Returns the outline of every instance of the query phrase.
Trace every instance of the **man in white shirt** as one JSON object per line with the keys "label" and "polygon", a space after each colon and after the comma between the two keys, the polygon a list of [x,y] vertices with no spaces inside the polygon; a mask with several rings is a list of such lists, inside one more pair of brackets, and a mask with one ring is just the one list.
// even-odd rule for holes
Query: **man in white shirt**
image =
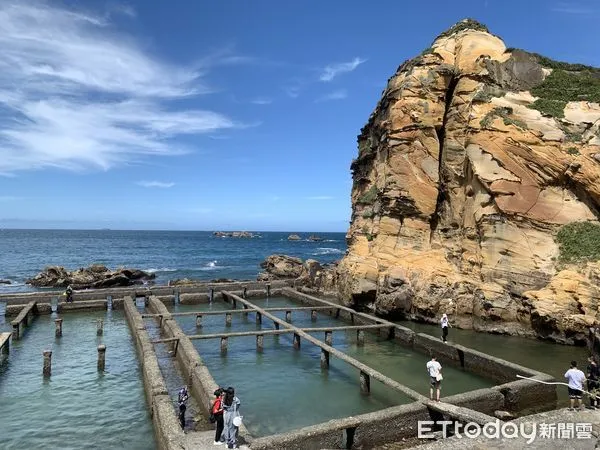
{"label": "man in white shirt", "polygon": [[442,377],[441,372],[442,368],[440,363],[436,359],[433,355],[432,358],[426,365],[427,370],[429,374],[431,387],[430,388],[430,399],[432,400],[434,399],[433,394],[434,389],[436,389],[436,401],[440,401],[440,386]]}
{"label": "man in white shirt", "polygon": [[568,381],[568,391],[570,399],[570,410],[575,410],[575,404],[577,404],[577,408],[581,408],[582,404],[582,399],[583,383],[586,379],[584,373],[577,368],[577,362],[572,360],[570,369],[566,372],[564,376]]}

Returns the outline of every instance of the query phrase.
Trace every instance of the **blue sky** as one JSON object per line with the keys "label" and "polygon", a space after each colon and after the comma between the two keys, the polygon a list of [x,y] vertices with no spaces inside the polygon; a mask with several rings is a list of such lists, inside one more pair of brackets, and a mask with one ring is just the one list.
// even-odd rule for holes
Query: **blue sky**
{"label": "blue sky", "polygon": [[600,19],[599,1],[507,0],[471,0],[412,2],[396,0],[218,1],[184,0],[158,1],[0,1],[0,221],[0,227],[63,228],[184,229],[210,230],[217,229],[346,231],[350,215],[351,161],[357,154],[356,137],[377,102],[388,79],[403,61],[428,47],[435,36],[462,18],[472,17],[484,23],[510,47],[520,47],[558,59],[600,65],[597,24]]}

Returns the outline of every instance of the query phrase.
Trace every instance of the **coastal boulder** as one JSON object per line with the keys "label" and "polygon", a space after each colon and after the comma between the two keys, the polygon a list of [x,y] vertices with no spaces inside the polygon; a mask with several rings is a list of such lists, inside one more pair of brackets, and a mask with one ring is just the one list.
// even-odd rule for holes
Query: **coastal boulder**
{"label": "coastal boulder", "polygon": [[8,285],[11,284],[11,281],[6,279],[0,279],[0,284],[4,284]]}
{"label": "coastal boulder", "polygon": [[75,289],[98,288],[102,288],[118,286],[128,286],[138,284],[143,284],[155,278],[155,274],[136,269],[122,268],[113,271],[102,265],[95,264],[86,268],[82,268],[69,272],[64,267],[58,266],[50,266],[34,277],[26,281],[26,283],[36,287],[65,287],[70,285]]}
{"label": "coastal boulder", "polygon": [[297,241],[301,240],[301,237],[299,235],[295,234],[290,234],[287,239],[291,241]]}
{"label": "coastal boulder", "polygon": [[265,281],[277,279],[296,279],[301,275],[303,262],[302,259],[285,255],[276,255],[269,255],[259,266],[266,271],[259,275],[259,281]]}

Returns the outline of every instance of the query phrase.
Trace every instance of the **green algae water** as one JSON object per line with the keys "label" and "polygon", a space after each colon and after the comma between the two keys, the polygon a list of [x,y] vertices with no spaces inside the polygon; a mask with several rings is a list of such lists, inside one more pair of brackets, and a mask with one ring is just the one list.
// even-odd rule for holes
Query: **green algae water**
{"label": "green algae water", "polygon": [[[466,330],[450,328],[448,341],[486,353],[492,356],[504,359],[526,367],[546,373],[555,377],[558,382],[565,382],[564,373],[568,370],[570,361],[577,360],[579,367],[585,371],[589,354],[588,350],[583,347],[566,346],[546,341],[522,338],[511,336],[484,333],[471,330]],[[437,337],[441,336],[441,328],[435,325],[405,321],[395,322],[417,332],[431,335]],[[568,403],[567,387],[557,386],[560,405]]]}
{"label": "green algae water", "polygon": [[[0,362],[0,449],[129,449],[150,450],[156,448],[151,420],[147,411],[142,381],[134,345],[123,311],[103,312],[70,313],[59,316],[63,319],[63,337],[55,338],[55,314],[36,317],[20,341],[12,341],[10,356]],[[44,349],[52,349],[52,377],[46,381],[42,376],[42,353]],[[100,343],[107,345],[105,373],[97,372],[97,347]],[[104,336],[96,336],[96,321],[99,317],[104,319]],[[0,316],[0,329],[9,330],[10,323],[1,324],[4,316]]]}
{"label": "green algae water", "polygon": [[[371,379],[371,395],[361,395],[358,370],[332,356],[329,371],[320,368],[320,348],[302,340],[301,350],[294,350],[292,343],[292,333],[279,336],[264,336],[264,352],[257,354],[255,336],[229,338],[227,355],[220,355],[220,339],[192,341],[218,384],[224,387],[233,386],[242,403],[241,411],[247,428],[255,437],[276,434],[338,418],[366,413],[401,404],[410,403],[414,400]],[[425,367],[428,357],[382,339],[370,333],[365,333],[365,346],[356,346],[356,330],[333,332],[333,346],[395,380],[425,395],[429,395],[429,377]],[[254,313],[249,313],[247,319],[241,314],[233,314],[232,327],[225,327],[225,315],[203,316],[201,329],[196,327],[195,316],[175,317],[186,334],[207,334],[262,329],[256,323]],[[442,396],[492,386],[493,382],[452,367],[445,367]],[[292,324],[302,328],[350,325],[346,322],[319,312],[317,321],[311,322],[309,310],[292,312]],[[231,309],[230,305],[219,300],[210,305],[177,305],[168,309],[179,312],[190,311]],[[261,307],[301,306],[292,300],[278,297],[267,299],[249,299]],[[262,330],[273,328],[272,322],[263,316]],[[324,339],[324,332],[310,333],[318,338]],[[282,319],[286,316],[284,311],[272,313]]]}

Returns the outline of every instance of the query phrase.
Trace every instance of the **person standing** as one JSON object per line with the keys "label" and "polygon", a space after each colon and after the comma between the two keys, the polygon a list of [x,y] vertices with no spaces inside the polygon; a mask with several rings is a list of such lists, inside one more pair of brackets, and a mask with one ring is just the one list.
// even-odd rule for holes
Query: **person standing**
{"label": "person standing", "polygon": [[588,360],[589,364],[587,368],[587,386],[590,393],[590,407],[593,409],[599,409],[598,401],[597,392],[600,387],[600,369],[598,366],[594,357],[590,356]]}
{"label": "person standing", "polygon": [[581,408],[581,403],[583,387],[583,383],[585,380],[585,376],[583,372],[577,368],[577,362],[572,360],[570,368],[564,375],[568,382],[568,392],[570,399],[570,403],[571,407],[568,409],[572,411],[576,408]]}
{"label": "person standing", "polygon": [[437,361],[435,356],[432,356],[431,360],[426,364],[426,368],[429,374],[430,378],[430,399],[434,401],[434,388],[436,391],[436,395],[435,400],[439,402],[440,400],[440,388],[442,377],[441,371],[442,369],[441,364]]}
{"label": "person standing", "polygon": [[444,343],[447,343],[448,329],[450,327],[449,320],[447,316],[448,315],[444,313],[442,316],[440,323],[441,323],[442,333],[442,339]]}
{"label": "person standing", "polygon": [[224,420],[224,427],[225,439],[229,449],[238,448],[236,443],[237,439],[237,433],[238,429],[234,423],[234,418],[239,416],[240,400],[235,395],[235,391],[233,387],[228,387],[225,392],[223,403],[223,408],[224,412],[223,416]]}
{"label": "person standing", "polygon": [[213,392],[216,398],[212,401],[211,412],[215,416],[216,427],[214,445],[222,445],[221,437],[224,429],[223,406],[224,390],[221,388],[219,388]]}
{"label": "person standing", "polygon": [[189,397],[187,386],[183,386],[180,390],[178,394],[178,412],[179,410],[178,416],[181,428],[185,430],[185,414],[187,407],[186,403]]}

